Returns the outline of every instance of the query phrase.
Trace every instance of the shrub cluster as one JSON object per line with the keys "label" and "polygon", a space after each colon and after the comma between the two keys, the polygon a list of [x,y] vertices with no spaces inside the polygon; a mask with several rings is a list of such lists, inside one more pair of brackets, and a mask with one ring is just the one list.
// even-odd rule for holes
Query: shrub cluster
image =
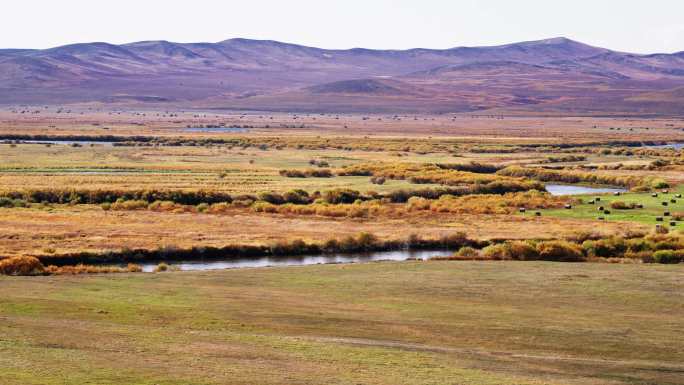
{"label": "shrub cluster", "polygon": [[331,170],[327,169],[308,169],[306,170],[280,170],[279,173],[281,176],[293,178],[328,178],[333,177]]}
{"label": "shrub cluster", "polygon": [[435,200],[429,200],[417,197],[413,197],[408,200],[406,207],[407,211],[426,210],[437,212],[480,214],[510,214],[516,212],[519,208],[536,209],[557,208],[562,207],[569,202],[572,202],[572,198],[567,197],[553,196],[547,193],[534,190],[515,193],[508,193],[501,195],[468,195],[459,197],[450,195],[445,195]]}
{"label": "shrub cluster", "polygon": [[545,182],[580,183],[602,184],[629,187],[637,187],[646,183],[651,184],[646,179],[636,176],[619,176],[563,170],[552,170],[541,168],[534,168],[515,166],[511,166],[497,172],[498,175],[536,179]]}
{"label": "shrub cluster", "polygon": [[67,204],[71,203],[86,204],[92,204],[113,203],[119,201],[141,200],[150,203],[156,201],[170,201],[181,204],[192,205],[207,203],[232,202],[232,198],[229,194],[217,191],[196,190],[192,191],[180,190],[89,190],[67,189],[46,189],[34,190],[30,189],[21,191],[8,191],[0,193],[0,198],[19,199],[29,203],[46,203]]}
{"label": "shrub cluster", "polygon": [[539,163],[556,163],[577,162],[584,161],[588,158],[587,157],[582,155],[567,155],[563,156],[550,156],[541,162]]}
{"label": "shrub cluster", "polygon": [[464,163],[452,164],[436,164],[436,166],[442,169],[447,169],[452,170],[469,172],[474,173],[478,173],[491,174],[495,173],[499,170],[504,168],[504,166],[501,166],[476,162]]}
{"label": "shrub cluster", "polygon": [[25,200],[21,199],[14,199],[6,197],[0,197],[0,208],[9,208],[26,207],[29,205],[28,204]]}
{"label": "shrub cluster", "polygon": [[25,276],[36,275],[41,275],[45,273],[45,267],[38,258],[27,256],[20,256],[18,257],[13,257],[4,259],[0,259],[0,274],[7,275]]}
{"label": "shrub cluster", "polygon": [[509,241],[492,244],[480,250],[470,248],[462,249],[449,257],[437,258],[448,260],[537,260],[567,262],[598,261],[619,262],[626,262],[633,261],[647,263],[653,263],[672,264],[684,262],[684,237],[678,235],[654,233],[649,235],[638,234],[633,237],[625,236],[597,237],[593,234],[585,234],[572,238],[576,241],[561,240],[539,241]]}
{"label": "shrub cluster", "polygon": [[452,186],[474,184],[483,184],[495,182],[510,182],[514,179],[491,174],[499,168],[495,166],[485,165],[474,163],[461,165],[455,164],[426,164],[404,163],[364,163],[344,167],[336,173],[340,176],[371,176],[397,180],[407,180],[411,183],[418,184],[439,184]]}
{"label": "shrub cluster", "polygon": [[119,273],[138,272],[142,272],[142,268],[136,264],[129,263],[126,267],[108,266],[101,266],[80,264],[76,265],[58,266],[52,265],[48,266],[45,270],[46,273],[52,275],[70,275],[93,274],[108,274]]}

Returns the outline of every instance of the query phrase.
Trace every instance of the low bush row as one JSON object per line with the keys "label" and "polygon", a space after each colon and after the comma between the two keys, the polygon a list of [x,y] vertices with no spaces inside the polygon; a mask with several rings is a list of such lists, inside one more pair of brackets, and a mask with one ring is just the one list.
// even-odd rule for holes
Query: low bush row
{"label": "low bush row", "polygon": [[547,193],[534,190],[525,192],[509,193],[501,195],[472,195],[460,196],[446,195],[434,200],[429,200],[418,197],[413,197],[408,200],[406,207],[408,211],[427,210],[439,212],[479,214],[510,214],[516,212],[521,208],[530,209],[538,209],[559,208],[569,203],[573,203],[572,198],[557,196],[553,196]]}
{"label": "low bush row", "polygon": [[293,178],[328,178],[333,177],[333,173],[328,169],[308,169],[306,170],[280,170],[279,173],[281,176]]}
{"label": "low bush row", "polygon": [[462,248],[452,256],[436,259],[459,260],[535,260],[570,262],[597,261],[620,262],[634,262],[672,264],[684,262],[684,237],[676,234],[654,234],[632,238],[615,236],[602,238],[598,237],[577,237],[576,241],[568,240],[534,241],[510,241],[492,244],[480,250],[469,248]]}
{"label": "low bush row", "polygon": [[545,182],[557,182],[573,184],[579,183],[603,184],[608,185],[621,186],[638,189],[665,188],[669,186],[664,181],[651,178],[645,178],[637,176],[620,176],[565,170],[553,170],[542,168],[536,168],[515,166],[511,166],[497,172],[498,175],[511,177],[528,178],[534,179]]}
{"label": "low bush row", "polygon": [[483,184],[495,182],[513,182],[517,180],[508,177],[493,175],[500,167],[476,163],[464,164],[429,164],[376,162],[378,163],[366,163],[347,166],[337,171],[338,176],[370,176],[398,180],[405,180],[415,184],[439,184],[451,186],[475,184]]}
{"label": "low bush row", "polygon": [[170,201],[181,204],[195,205],[205,203],[231,202],[234,198],[229,194],[217,191],[195,190],[98,190],[72,189],[26,189],[28,190],[0,192],[0,198],[17,199],[30,203],[80,204],[92,204],[113,203],[119,200],[138,200],[150,203],[157,201]]}
{"label": "low bush row", "polygon": [[[349,204],[358,201],[381,200],[393,203],[405,203],[412,197],[419,197],[427,199],[436,199],[445,195],[462,196],[476,194],[498,194],[534,190],[543,190],[543,185],[536,181],[506,180],[498,180],[487,183],[480,183],[461,186],[395,190],[381,194],[373,192],[364,193],[354,190],[341,188],[320,192],[309,193],[301,189],[293,190],[284,193],[268,192],[257,194],[249,194],[233,195],[221,192],[198,190],[193,191],[181,190],[99,190],[53,189],[9,191],[0,192],[0,207],[25,207],[32,203],[61,204],[99,204],[106,210],[130,210],[149,209],[157,211],[186,211],[213,212],[209,208],[216,208],[215,212],[220,212],[229,207],[247,207],[258,201],[262,201],[276,205],[290,204],[305,205],[314,203]],[[197,206],[193,208],[184,206]]]}

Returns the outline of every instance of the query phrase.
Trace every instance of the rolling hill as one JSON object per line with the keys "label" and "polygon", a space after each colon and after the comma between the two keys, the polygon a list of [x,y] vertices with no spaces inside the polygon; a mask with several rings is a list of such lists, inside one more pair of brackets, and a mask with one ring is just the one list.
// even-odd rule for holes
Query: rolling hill
{"label": "rolling hill", "polygon": [[[216,43],[176,43],[165,41],[149,41],[120,45],[104,43],[75,44],[43,50],[19,49],[0,50],[0,104],[60,104],[94,102],[151,106],[304,111],[369,112],[461,112],[486,110],[553,113],[566,112],[589,114],[684,114],[684,101],[680,91],[684,84],[684,53],[641,55],[613,51],[584,44],[565,38],[543,40],[487,47],[460,47],[449,49],[372,50],[368,49],[329,50],[271,41],[232,39]],[[663,97],[668,103],[656,103]]]}

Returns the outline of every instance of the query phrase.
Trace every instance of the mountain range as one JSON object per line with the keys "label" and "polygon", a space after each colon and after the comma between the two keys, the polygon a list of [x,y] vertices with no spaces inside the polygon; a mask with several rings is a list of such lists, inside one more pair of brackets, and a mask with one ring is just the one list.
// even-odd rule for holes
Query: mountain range
{"label": "mountain range", "polygon": [[684,52],[669,54],[632,54],[591,46],[565,38],[551,39],[485,47],[460,47],[448,49],[373,50],[367,49],[329,50],[265,40],[232,39],[216,43],[176,43],[165,41],[149,41],[120,45],[101,43],[75,44],[42,50],[24,49],[0,49],[0,105],[39,104],[100,103],[167,107],[326,112],[445,112],[508,111],[524,113],[684,115]]}

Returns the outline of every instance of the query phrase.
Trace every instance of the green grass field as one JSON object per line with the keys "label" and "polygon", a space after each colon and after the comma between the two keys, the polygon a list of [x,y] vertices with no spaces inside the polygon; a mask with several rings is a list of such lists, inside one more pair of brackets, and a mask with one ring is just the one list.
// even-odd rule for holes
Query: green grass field
{"label": "green grass field", "polygon": [[252,269],[207,272],[68,277],[0,277],[0,383],[6,385],[99,384],[369,384],[684,384],[684,270],[683,266],[488,262],[407,262]]}
{"label": "green grass field", "polygon": [[[650,193],[626,193],[619,196],[615,196],[607,194],[601,195],[579,195],[575,198],[582,199],[583,203],[574,205],[572,209],[564,209],[544,210],[542,214],[560,218],[589,219],[596,220],[600,215],[609,221],[628,221],[654,225],[660,223],[668,226],[671,219],[670,217],[663,217],[664,212],[677,213],[684,214],[684,199],[676,198],[677,203],[671,203],[670,200],[675,198],[675,194],[684,194],[684,184],[675,189],[671,189],[667,194],[659,193],[657,197],[652,197]],[[625,210],[613,209],[610,206],[613,201],[621,201],[628,204],[634,203],[643,205],[644,209],[629,209]],[[606,215],[598,210],[601,205],[611,213]],[[601,202],[595,202],[593,205],[588,202],[598,196],[601,198]],[[664,222],[657,222],[655,218],[660,216],[664,218]],[[684,228],[684,221],[674,226]],[[663,201],[668,202],[668,206],[661,205]]]}

